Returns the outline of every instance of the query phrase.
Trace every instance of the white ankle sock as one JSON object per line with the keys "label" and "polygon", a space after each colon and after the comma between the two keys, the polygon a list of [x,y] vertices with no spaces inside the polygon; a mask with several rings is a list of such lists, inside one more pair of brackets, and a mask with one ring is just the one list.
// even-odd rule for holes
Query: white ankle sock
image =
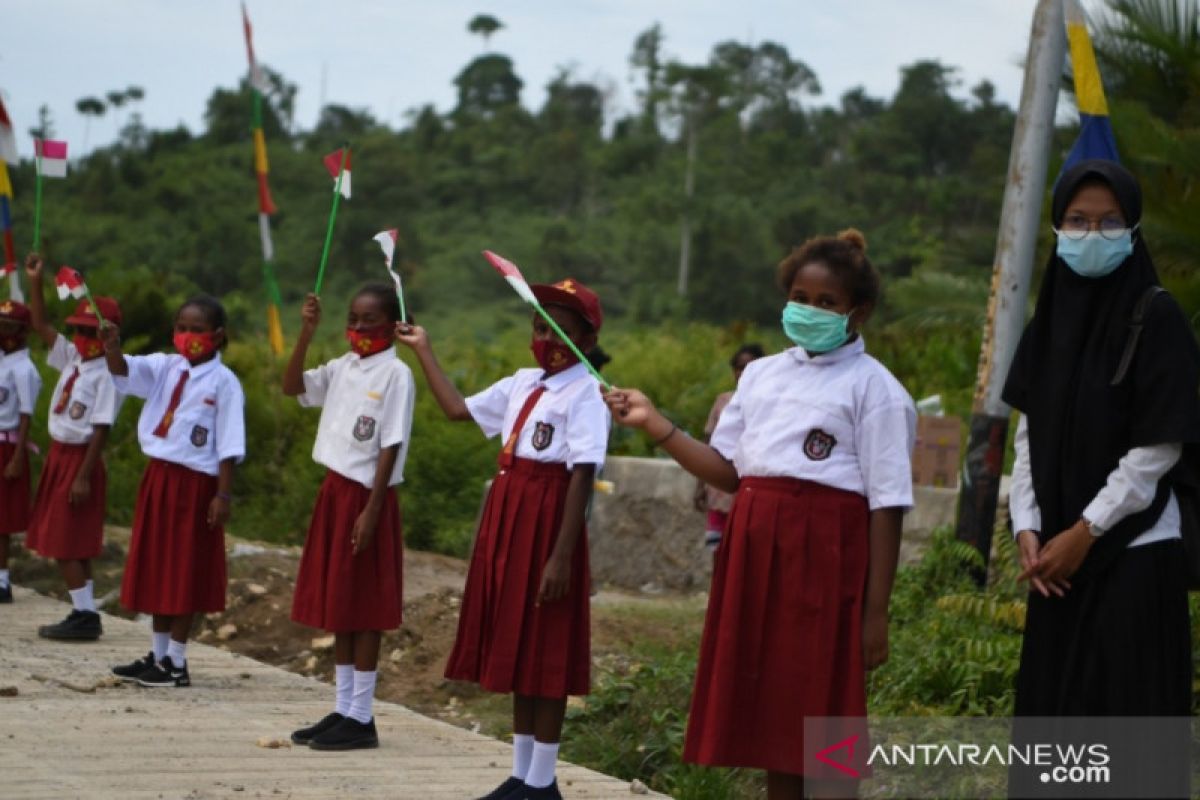
{"label": "white ankle sock", "polygon": [[544,743],[535,741],[530,765],[528,773],[524,780],[527,785],[534,788],[542,788],[551,785],[555,779],[555,770],[559,743]]}
{"label": "white ankle sock", "polygon": [[152,649],[154,658],[156,662],[160,662],[167,653],[170,636],[169,632],[158,632],[156,631],[152,633]]}
{"label": "white ankle sock", "polygon": [[178,668],[183,668],[186,664],[186,642],[179,642],[170,638],[167,649],[166,655],[170,657],[173,665]]}
{"label": "white ankle sock", "polygon": [[78,589],[69,590],[73,606],[76,610],[95,612],[95,606],[93,594],[90,584],[85,584],[85,586]]}
{"label": "white ankle sock", "polygon": [[8,588],[10,585],[10,574],[8,569],[0,569],[0,588]]}
{"label": "white ankle sock", "polygon": [[512,775],[518,779],[524,781],[529,772],[534,746],[534,736],[530,734],[519,734],[513,733],[513,766]]}
{"label": "white ankle sock", "polygon": [[335,677],[336,695],[335,712],[344,716],[348,715],[351,707],[354,690],[354,669],[353,664],[335,664]]}
{"label": "white ankle sock", "polygon": [[377,671],[359,671],[355,670],[353,674],[353,694],[351,706],[346,716],[352,718],[361,723],[365,724],[371,721],[373,714],[372,708]]}

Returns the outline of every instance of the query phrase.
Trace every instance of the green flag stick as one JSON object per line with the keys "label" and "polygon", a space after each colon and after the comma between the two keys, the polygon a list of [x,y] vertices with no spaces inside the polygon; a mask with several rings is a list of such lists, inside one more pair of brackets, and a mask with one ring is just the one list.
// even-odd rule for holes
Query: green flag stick
{"label": "green flag stick", "polygon": [[42,157],[39,146],[39,151],[36,155],[35,208],[33,243],[33,252],[40,252],[40,232],[42,201]]}
{"label": "green flag stick", "polygon": [[564,342],[580,361],[606,390],[611,390],[612,386],[599,372],[560,327],[550,316],[538,302],[532,304],[535,309],[549,325],[559,338]]}
{"label": "green flag stick", "polygon": [[339,165],[339,172],[333,189],[333,201],[328,223],[326,236],[315,287],[314,294],[319,295],[323,282],[323,278],[331,245],[333,230],[340,197],[340,190],[345,172],[345,164],[349,154],[349,145],[344,145],[342,149],[342,155]]}

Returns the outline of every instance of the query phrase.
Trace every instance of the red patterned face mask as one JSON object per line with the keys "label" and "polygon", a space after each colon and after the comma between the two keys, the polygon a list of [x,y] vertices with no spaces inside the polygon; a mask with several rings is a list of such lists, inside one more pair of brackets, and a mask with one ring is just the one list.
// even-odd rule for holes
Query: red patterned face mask
{"label": "red patterned face mask", "polygon": [[556,374],[580,361],[569,347],[557,341],[546,339],[534,339],[531,344],[531,349],[538,365],[548,374]]}
{"label": "red patterned face mask", "polygon": [[72,338],[73,343],[81,358],[86,361],[97,357],[103,354],[103,343],[99,338],[84,336],[76,333]]}
{"label": "red patterned face mask", "polygon": [[393,326],[389,324],[382,324],[370,328],[360,329],[346,328],[346,337],[350,343],[352,351],[363,357],[370,356],[382,352],[392,345],[392,338]]}
{"label": "red patterned face mask", "polygon": [[214,352],[217,346],[214,333],[210,332],[202,333],[178,332],[174,334],[173,342],[178,352],[186,358],[189,362],[194,363],[203,359]]}

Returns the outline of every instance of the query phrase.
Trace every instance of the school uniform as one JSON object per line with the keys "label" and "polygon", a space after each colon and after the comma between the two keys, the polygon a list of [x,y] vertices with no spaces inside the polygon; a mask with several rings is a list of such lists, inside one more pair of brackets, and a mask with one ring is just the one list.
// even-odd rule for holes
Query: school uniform
{"label": "school uniform", "polygon": [[47,364],[60,372],[51,400],[48,417],[51,446],[41,475],[26,542],[27,547],[47,558],[85,560],[98,557],[101,552],[106,503],[106,470],[102,459],[97,459],[89,476],[91,493],[84,502],[73,506],[69,501],[70,491],[85,456],[96,425],[113,425],[124,397],[117,392],[103,357],[84,361],[71,341],[59,334],[47,355]]}
{"label": "school uniform", "polygon": [[363,552],[354,555],[350,536],[357,519],[368,503],[382,449],[401,445],[387,486],[401,484],[409,445],[416,388],[410,368],[390,349],[364,358],[352,352],[304,373],[304,393],[297,397],[302,406],[322,408],[313,454],[314,461],[328,468],[314,508],[298,573],[292,611],[293,621],[334,632],[346,632],[395,629],[402,621],[403,541],[399,505],[393,489],[385,497],[373,540]]}
{"label": "school uniform", "polygon": [[207,511],[217,491],[219,464],[229,458],[240,462],[245,455],[244,396],[236,375],[222,363],[219,352],[209,361],[193,366],[181,355],[126,356],[128,376],[113,376],[116,391],[147,399],[138,421],[139,444],[150,460],[139,487],[132,535],[122,584],[121,603],[128,609],[151,614],[173,615],[224,610],[226,575],[223,528],[209,529]]}
{"label": "school uniform", "polygon": [[487,437],[502,436],[501,468],[495,477],[485,503],[469,569],[455,645],[446,666],[446,678],[476,682],[489,691],[553,698],[584,694],[590,690],[590,647],[588,542],[585,527],[574,550],[568,594],[557,601],[535,606],[545,564],[553,551],[561,526],[571,471],[578,464],[603,465],[610,419],[596,381],[581,363],[545,378],[542,369],[523,369],[465,400],[471,415]]}
{"label": "school uniform", "polygon": [[685,760],[715,766],[740,766],[804,774],[803,719],[807,717],[861,717],[866,715],[864,663],[862,657],[862,614],[869,553],[868,526],[870,510],[912,506],[911,452],[915,438],[915,408],[907,392],[881,364],[867,354],[861,337],[829,353],[812,356],[799,347],[749,363],[709,442],[720,454],[732,462],[741,478],[724,537],[718,546],[684,753]]}
{"label": "school uniform", "polygon": [[0,355],[0,535],[9,535],[24,531],[28,528],[31,506],[31,477],[27,450],[19,455],[25,463],[21,476],[12,480],[2,478],[2,472],[17,451],[17,434],[21,415],[32,416],[41,385],[41,379],[26,347],[10,353]]}

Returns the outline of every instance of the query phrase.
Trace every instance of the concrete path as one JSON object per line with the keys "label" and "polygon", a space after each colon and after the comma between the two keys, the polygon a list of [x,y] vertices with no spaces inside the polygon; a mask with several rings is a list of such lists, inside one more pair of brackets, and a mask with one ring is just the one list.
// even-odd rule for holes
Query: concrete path
{"label": "concrete path", "polygon": [[[422,716],[394,703],[375,703],[381,745],[377,750],[329,753],[288,746],[271,749],[270,742],[287,742],[290,731],[321,717],[331,709],[332,686],[209,646],[190,644],[188,656],[194,686],[184,689],[149,689],[109,680],[109,666],[143,656],[150,646],[145,625],[105,615],[105,635],[96,643],[59,643],[37,638],[36,626],[61,620],[69,608],[58,601],[17,588],[15,604],[0,606],[0,798],[23,798],[165,798],[396,798],[464,800],[486,792],[508,776],[512,751],[507,744]],[[559,784],[566,798],[633,798],[629,784],[574,765],[559,764]]]}

